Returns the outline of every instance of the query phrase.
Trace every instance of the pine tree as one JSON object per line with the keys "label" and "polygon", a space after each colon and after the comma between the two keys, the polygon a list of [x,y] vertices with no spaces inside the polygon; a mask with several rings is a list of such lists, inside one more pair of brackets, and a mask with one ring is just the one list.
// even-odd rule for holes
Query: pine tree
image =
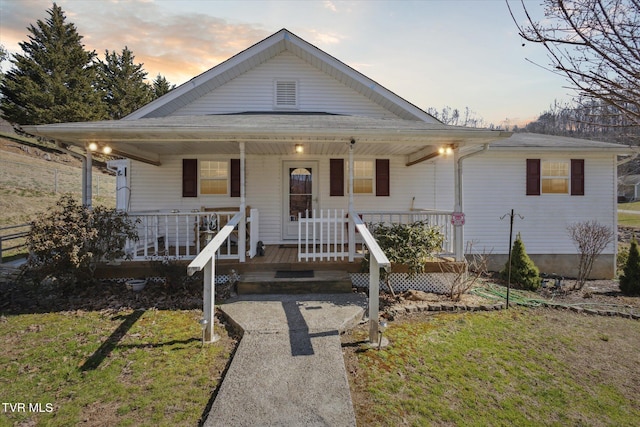
{"label": "pine tree", "polygon": [[36,26],[29,25],[29,41],[19,43],[24,54],[14,54],[12,61],[13,67],[7,72],[0,88],[3,97],[1,107],[3,117],[10,122],[21,124],[36,124],[81,121],[97,120],[105,117],[105,111],[99,95],[94,88],[95,74],[93,63],[95,52],[86,51],[74,24],[65,22],[67,18],[61,8],[54,3],[48,12],[49,17],[45,22],[38,20]]}
{"label": "pine tree", "polygon": [[[0,44],[0,68],[3,62],[7,59],[8,53],[4,46]],[[1,84],[4,77],[4,75],[0,69],[0,84]]]}
{"label": "pine tree", "polygon": [[158,74],[152,83],[153,100],[160,97],[174,89],[176,85],[171,85],[165,77],[159,74]]}
{"label": "pine tree", "polygon": [[145,81],[147,74],[143,68],[143,64],[134,64],[134,54],[125,46],[121,53],[105,51],[105,60],[98,63],[98,84],[103,100],[107,106],[109,117],[113,119],[120,119],[146,104],[152,100],[152,89]]}
{"label": "pine tree", "polygon": [[630,295],[640,295],[640,253],[638,249],[638,244],[634,237],[631,243],[628,258],[623,270],[623,275],[620,276],[619,286],[622,293]]}
{"label": "pine tree", "polygon": [[[524,244],[519,233],[518,234],[513,244],[511,256],[511,283],[521,288],[534,291],[537,290],[540,285],[539,271],[526,252]],[[503,279],[506,280],[509,272],[509,262],[507,262],[504,268],[500,273]]]}

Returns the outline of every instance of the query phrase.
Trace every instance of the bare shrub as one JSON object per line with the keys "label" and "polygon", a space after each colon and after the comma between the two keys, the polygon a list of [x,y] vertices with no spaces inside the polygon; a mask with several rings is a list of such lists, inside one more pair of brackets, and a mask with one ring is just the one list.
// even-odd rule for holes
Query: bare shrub
{"label": "bare shrub", "polygon": [[464,263],[462,269],[459,264],[445,263],[440,263],[440,271],[443,273],[441,279],[445,282],[449,298],[453,301],[460,301],[462,295],[466,293],[479,282],[480,278],[487,273],[489,254],[484,253],[473,254],[470,260]]}
{"label": "bare shrub", "polygon": [[574,244],[578,250],[580,255],[576,285],[576,289],[582,289],[592,270],[595,261],[602,252],[613,240],[614,235],[612,229],[594,220],[590,220],[572,224],[567,227],[568,233],[572,239]]}

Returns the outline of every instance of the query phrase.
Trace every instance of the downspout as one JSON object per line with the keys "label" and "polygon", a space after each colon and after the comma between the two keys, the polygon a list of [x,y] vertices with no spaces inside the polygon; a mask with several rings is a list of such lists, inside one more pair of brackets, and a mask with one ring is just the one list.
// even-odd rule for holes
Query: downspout
{"label": "downspout", "polygon": [[90,150],[86,149],[86,154],[83,156],[82,154],[72,151],[67,148],[60,142],[56,140],[56,146],[62,151],[82,161],[82,201],[84,206],[91,208],[92,204],[92,178],[91,174],[92,162],[92,158]]}
{"label": "downspout", "polygon": [[[246,196],[245,169],[246,155],[245,144],[244,140],[239,142],[240,158],[240,211],[246,216]],[[238,226],[239,234],[238,251],[239,249],[239,261],[243,264],[246,260],[246,227],[247,219],[245,216]]]}
{"label": "downspout", "polygon": [[[633,154],[621,160],[616,160],[616,167],[614,170],[615,175],[614,184],[614,194],[615,196],[613,202],[614,208],[613,223],[613,230],[617,231],[619,226],[618,219],[618,167],[625,164],[635,160],[640,154],[636,149]],[[614,250],[613,263],[613,271],[615,272],[617,267],[618,251],[618,244],[613,245]],[[637,194],[637,184],[634,188],[634,196],[638,195]]]}
{"label": "downspout", "polygon": [[[464,160],[470,157],[485,153],[489,150],[489,144],[485,143],[482,149],[472,152],[462,156],[458,157],[459,149],[456,150],[455,169],[455,195],[454,212],[463,212],[463,160]],[[460,262],[464,261],[464,238],[463,225],[456,225],[454,228],[454,241],[455,245],[454,249],[456,261]]]}

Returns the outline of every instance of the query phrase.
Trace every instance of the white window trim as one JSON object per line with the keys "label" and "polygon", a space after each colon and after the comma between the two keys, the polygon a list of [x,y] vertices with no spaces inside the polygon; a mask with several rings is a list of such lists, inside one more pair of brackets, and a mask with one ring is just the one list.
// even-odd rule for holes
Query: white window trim
{"label": "white window trim", "polygon": [[[273,101],[274,109],[282,109],[297,110],[299,107],[299,84],[298,80],[294,79],[275,79],[273,85]],[[278,104],[278,84],[294,84],[294,90],[295,104]]]}
{"label": "white window trim", "polygon": [[[198,159],[198,195],[202,197],[230,197],[231,175],[231,164],[230,159],[225,159],[206,158],[202,159]],[[221,162],[227,164],[226,185],[226,193],[212,194],[202,193],[202,162]],[[204,178],[207,180],[222,180],[222,178]]]}

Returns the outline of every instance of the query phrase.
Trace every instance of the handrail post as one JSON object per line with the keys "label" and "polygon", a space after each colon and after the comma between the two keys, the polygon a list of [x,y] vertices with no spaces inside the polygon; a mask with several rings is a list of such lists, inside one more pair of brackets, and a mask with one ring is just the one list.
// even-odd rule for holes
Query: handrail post
{"label": "handrail post", "polygon": [[380,268],[377,260],[374,256],[370,256],[369,277],[369,341],[372,345],[378,342],[378,338],[379,330],[378,326],[379,300],[379,290]]}
{"label": "handrail post", "polygon": [[350,217],[347,224],[348,224],[348,262],[354,262],[356,246],[355,237],[355,227],[354,218]]}
{"label": "handrail post", "polygon": [[221,338],[214,333],[215,296],[215,264],[212,256],[206,264],[204,268],[203,313],[205,322],[204,327],[204,341],[209,343],[217,341]]}

